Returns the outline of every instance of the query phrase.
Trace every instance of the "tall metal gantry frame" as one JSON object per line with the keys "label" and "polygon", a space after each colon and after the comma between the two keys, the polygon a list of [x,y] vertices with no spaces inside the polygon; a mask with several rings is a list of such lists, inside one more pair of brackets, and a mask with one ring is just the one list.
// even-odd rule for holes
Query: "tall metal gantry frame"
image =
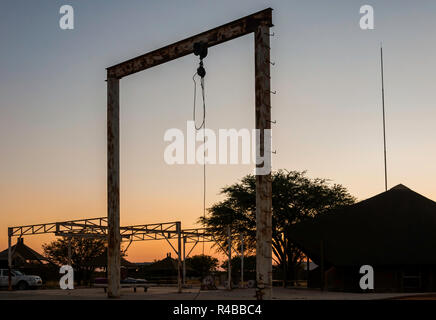
{"label": "tall metal gantry frame", "polygon": [[[264,142],[268,140],[267,130],[271,129],[270,29],[273,25],[272,20],[272,9],[269,8],[226,24],[137,57],[107,68],[107,157],[108,227],[108,297],[120,298],[120,246],[121,242],[120,223],[120,150],[119,114],[120,110],[120,79],[133,74],[193,53],[195,44],[204,43],[208,48],[249,34],[254,33],[255,62],[255,128],[259,130],[256,143],[260,147],[259,154],[264,160],[263,164],[255,164],[260,168],[266,164],[271,164],[271,151],[266,148]],[[271,173],[262,174],[256,171],[256,272],[257,288],[256,295],[258,299],[272,299],[272,196]]]}

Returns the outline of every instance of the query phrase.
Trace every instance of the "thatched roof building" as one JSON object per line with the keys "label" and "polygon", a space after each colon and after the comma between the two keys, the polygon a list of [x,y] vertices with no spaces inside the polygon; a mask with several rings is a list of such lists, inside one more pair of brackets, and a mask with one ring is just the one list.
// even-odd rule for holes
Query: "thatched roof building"
{"label": "thatched roof building", "polygon": [[[12,259],[12,265],[15,267],[24,267],[33,266],[36,264],[42,265],[50,262],[49,260],[31,248],[24,244],[24,238],[19,238],[16,244],[11,247]],[[6,250],[0,252],[0,266],[3,268],[7,268],[8,264],[8,249],[4,249]]]}
{"label": "thatched roof building", "polygon": [[355,204],[297,224],[291,230],[290,237],[309,257],[319,265],[323,265],[326,272],[324,284],[313,282],[334,289],[357,289],[360,276],[358,272],[361,265],[370,265],[374,268],[376,285],[381,291],[390,290],[398,291],[407,290],[436,290],[436,253],[434,249],[436,241],[436,203],[401,184],[387,191],[368,199]]}

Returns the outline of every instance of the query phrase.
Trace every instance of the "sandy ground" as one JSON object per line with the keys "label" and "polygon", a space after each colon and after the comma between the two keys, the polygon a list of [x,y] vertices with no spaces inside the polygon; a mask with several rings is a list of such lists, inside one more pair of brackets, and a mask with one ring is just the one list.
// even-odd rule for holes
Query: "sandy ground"
{"label": "sandy ground", "polygon": [[[150,287],[146,293],[139,289],[136,293],[131,289],[122,289],[122,295],[121,299],[132,300],[254,300],[254,289],[236,289],[229,291],[223,289],[211,291],[201,291],[197,288],[189,289],[184,289],[182,293],[177,293],[176,287]],[[274,288],[273,295],[273,299],[280,300],[370,300],[393,299],[421,299],[425,300],[432,299],[436,299],[436,294],[386,293],[368,293],[364,294],[356,293],[328,292],[322,292],[317,290],[278,288]],[[72,290],[62,290],[58,289],[15,291],[0,291],[0,300],[95,300],[108,299],[102,288],[79,288]]]}

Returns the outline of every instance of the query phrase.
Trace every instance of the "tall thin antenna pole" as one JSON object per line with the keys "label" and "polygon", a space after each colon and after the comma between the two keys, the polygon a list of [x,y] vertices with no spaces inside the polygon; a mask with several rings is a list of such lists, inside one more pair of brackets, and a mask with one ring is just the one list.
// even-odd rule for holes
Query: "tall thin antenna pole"
{"label": "tall thin antenna pole", "polygon": [[383,130],[384,150],[384,159],[385,179],[385,191],[387,191],[387,166],[386,147],[386,132],[385,111],[385,107],[384,86],[384,73],[383,68],[384,70],[383,61],[383,51],[382,44],[380,44],[381,64],[381,70],[382,90],[382,98],[383,118]]}

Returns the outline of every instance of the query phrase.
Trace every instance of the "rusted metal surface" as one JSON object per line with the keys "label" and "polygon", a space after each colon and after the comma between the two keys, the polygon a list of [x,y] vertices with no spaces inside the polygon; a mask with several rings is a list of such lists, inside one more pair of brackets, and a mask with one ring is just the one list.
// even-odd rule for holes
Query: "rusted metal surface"
{"label": "rusted metal surface", "polygon": [[108,297],[115,298],[120,297],[120,244],[121,240],[120,233],[120,202],[119,155],[119,79],[108,76],[107,83],[107,174],[107,185],[108,233],[108,289],[107,291]]}
{"label": "rusted metal surface", "polygon": [[[271,174],[264,175],[256,175],[256,262],[257,288],[256,297],[259,299],[266,299],[268,300],[272,298],[272,197]],[[260,146],[260,156],[264,156],[265,162],[271,163],[271,153],[269,149],[263,147],[267,146],[268,141],[266,141],[265,129],[271,130],[270,64],[270,42],[269,25],[265,23],[257,27],[255,34],[255,96],[256,109],[255,113],[256,129],[260,130],[259,143],[256,144]]]}
{"label": "rusted metal surface", "polygon": [[152,67],[187,55],[193,53],[193,47],[194,43],[201,42],[207,43],[208,48],[256,31],[258,26],[262,24],[272,27],[272,9],[269,8],[264,10],[218,27],[199,34],[162,48],[137,57],[113,66],[107,69],[108,77],[112,77],[120,79],[131,74],[145,70]]}

